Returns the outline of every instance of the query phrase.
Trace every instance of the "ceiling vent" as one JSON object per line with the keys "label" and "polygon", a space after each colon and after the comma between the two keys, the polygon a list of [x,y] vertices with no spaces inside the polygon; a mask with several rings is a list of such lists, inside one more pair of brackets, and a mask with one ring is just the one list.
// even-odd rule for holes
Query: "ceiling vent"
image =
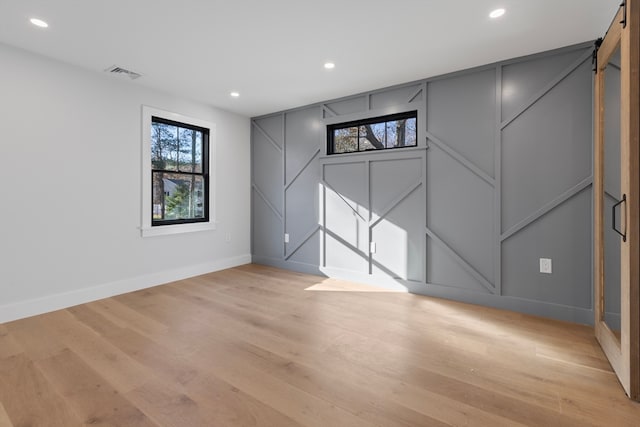
{"label": "ceiling vent", "polygon": [[132,80],[134,80],[142,76],[141,75],[141,74],[134,72],[118,66],[114,65],[104,70],[107,72],[111,74],[115,74],[127,76]]}

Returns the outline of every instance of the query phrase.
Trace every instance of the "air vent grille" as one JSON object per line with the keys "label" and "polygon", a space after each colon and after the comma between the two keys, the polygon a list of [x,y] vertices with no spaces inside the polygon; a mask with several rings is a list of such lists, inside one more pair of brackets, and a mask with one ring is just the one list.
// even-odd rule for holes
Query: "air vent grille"
{"label": "air vent grille", "polygon": [[105,72],[112,74],[124,75],[128,77],[132,80],[134,80],[142,76],[141,75],[141,74],[128,70],[119,66],[114,65],[106,69],[105,68]]}

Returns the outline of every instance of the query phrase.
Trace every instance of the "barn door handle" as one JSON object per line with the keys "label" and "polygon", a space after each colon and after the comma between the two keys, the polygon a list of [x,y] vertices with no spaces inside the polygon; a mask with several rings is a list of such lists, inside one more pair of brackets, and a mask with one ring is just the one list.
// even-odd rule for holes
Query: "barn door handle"
{"label": "barn door handle", "polygon": [[625,229],[624,233],[620,231],[617,227],[616,222],[616,211],[617,207],[621,205],[623,203],[625,203],[625,209],[626,207],[626,194],[624,194],[622,199],[618,202],[612,206],[612,226],[613,230],[621,236],[622,236],[623,242],[626,242],[626,209],[625,212]]}

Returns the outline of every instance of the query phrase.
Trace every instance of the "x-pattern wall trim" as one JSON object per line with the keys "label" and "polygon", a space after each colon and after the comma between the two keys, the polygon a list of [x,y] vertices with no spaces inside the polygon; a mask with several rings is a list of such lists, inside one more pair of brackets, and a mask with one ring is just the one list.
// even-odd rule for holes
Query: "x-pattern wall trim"
{"label": "x-pattern wall trim", "polygon": [[586,51],[574,62],[561,72],[538,92],[535,94],[527,101],[512,115],[501,123],[501,129],[504,129],[543,97],[561,82],[575,71],[579,66],[592,57],[592,51]]}
{"label": "x-pattern wall trim", "polygon": [[504,241],[547,214],[557,207],[563,204],[592,185],[594,177],[590,176],[583,180],[557,197],[553,200],[519,222],[506,231],[501,236],[501,241]]}
{"label": "x-pattern wall trim", "polygon": [[436,146],[447,154],[452,158],[482,179],[487,183],[493,187],[495,187],[495,179],[486,173],[469,160],[446,143],[441,140],[428,131],[426,131],[428,141],[430,141]]}
{"label": "x-pattern wall trim", "polygon": [[[441,291],[457,295],[462,291],[476,294],[515,296],[512,280],[504,290],[503,275],[513,275],[513,270],[503,265],[503,245],[517,248],[530,258],[532,250],[519,249],[529,234],[524,233],[517,237],[524,229],[539,221],[535,227],[557,227],[575,205],[561,211],[559,207],[569,203],[585,204],[585,198],[580,196],[592,186],[592,179],[581,172],[582,163],[571,166],[571,175],[564,174],[565,184],[545,187],[543,192],[534,192],[531,198],[524,196],[525,204],[504,199],[504,190],[510,195],[519,188],[520,183],[513,184],[514,165],[520,156],[527,155],[516,144],[522,140],[521,129],[531,125],[532,121],[549,118],[533,107],[548,95],[551,102],[558,99],[559,93],[580,84],[585,80],[585,62],[590,58],[591,50],[588,43],[579,45],[528,58],[510,60],[484,67],[342,98],[254,119],[254,144],[259,143],[263,135],[262,144],[271,146],[279,152],[281,161],[270,171],[259,170],[260,175],[281,181],[279,189],[264,188],[281,192],[283,200],[278,193],[261,191],[261,182],[253,180],[256,198],[264,200],[275,216],[265,220],[272,230],[264,235],[274,236],[277,222],[281,224],[283,232],[290,233],[290,242],[282,245],[282,256],[275,260],[279,266],[291,265],[295,269],[310,261],[309,267],[325,268],[329,271],[340,270],[340,263],[327,265],[327,252],[337,260],[343,250],[346,257],[350,250],[369,263],[369,275],[392,278],[398,276],[384,265],[387,261],[382,254],[374,255],[363,247],[368,228],[369,242],[382,238],[372,232],[398,206],[409,200],[409,204],[394,213],[392,222],[400,220],[396,225],[421,236],[422,240],[412,239],[411,251],[421,250],[423,259],[420,266],[415,265],[416,260],[406,261],[414,263],[411,277],[418,279],[421,273],[422,281],[409,280],[412,290],[420,289],[420,282],[427,289],[443,287]],[[418,148],[398,150],[380,150],[369,152],[327,156],[324,152],[326,134],[314,127],[313,138],[305,136],[303,129],[311,127],[295,121],[299,118],[318,120],[325,125],[339,123],[412,109],[418,109]],[[460,92],[456,102],[483,99],[484,105],[495,100],[495,110],[487,131],[487,114],[482,115],[482,139],[474,139],[474,132],[467,129],[463,133],[445,131],[466,124],[443,121],[436,127],[429,127],[430,108],[438,109],[438,99],[451,106],[453,101],[442,90],[456,78],[471,76],[469,88],[487,88],[490,80],[492,85],[490,98],[485,92],[482,98],[473,98],[472,91]],[[465,203],[458,203],[451,193],[439,193],[434,201],[450,201],[453,205],[432,211],[431,188],[455,171],[440,168],[439,175],[429,175],[435,170],[428,162],[431,158],[444,161],[459,172],[458,164],[471,173],[459,175],[450,185],[467,186],[479,197],[468,214],[473,216],[476,208],[481,222],[477,225],[485,232],[467,245],[464,234],[470,232],[458,223],[464,215],[449,223],[442,221],[452,209],[467,209]],[[559,72],[545,81],[539,77],[532,80],[533,94],[517,94],[525,100],[503,115],[503,77],[512,91],[511,83],[542,66],[551,63]],[[340,215],[354,215],[361,228],[359,232],[361,249],[355,247],[348,237],[336,235],[336,231],[327,229],[327,198],[330,193],[334,203],[347,205],[349,209],[338,208]],[[401,165],[370,169],[376,162],[401,159],[421,159],[421,177],[415,182],[410,182],[414,177]],[[422,197],[427,210],[421,220],[419,230],[414,230],[413,221],[407,219],[408,209],[415,211],[418,200],[410,196],[417,192]],[[301,219],[294,216],[296,212],[310,212],[308,203],[318,203],[319,224],[310,224],[309,218]],[[358,184],[342,187],[341,179],[351,179],[356,172],[349,165],[364,164],[358,167]],[[474,245],[484,245],[490,253],[479,256],[469,249]],[[396,190],[388,184],[399,171],[403,177]],[[432,276],[433,269],[441,264],[427,265],[432,261],[445,260],[443,270]],[[477,118],[471,105],[465,103],[471,122]],[[316,181],[307,173],[316,166],[319,177]],[[373,194],[371,189],[374,182],[385,184]],[[372,203],[380,194],[384,199],[381,206],[379,198],[374,213]],[[308,257],[317,255],[316,244],[320,251],[317,265]],[[266,260],[272,259],[266,253],[257,254],[257,259]],[[300,200],[295,197],[304,197],[308,208],[300,208]],[[583,136],[568,142],[578,147]],[[341,165],[326,175],[325,167]],[[544,221],[540,220],[554,211],[561,212]],[[562,131],[563,121],[550,123]],[[510,217],[514,212],[517,216],[504,225],[502,220]],[[389,174],[389,178],[373,177],[380,172]],[[357,209],[351,199],[356,200],[365,209]],[[363,262],[361,267],[354,267],[353,272],[359,272],[365,267]],[[504,157],[508,157],[507,169],[503,168]],[[307,114],[299,117],[297,112],[307,110]],[[266,131],[279,133],[276,139]],[[327,236],[334,239],[327,248]],[[266,195],[273,197],[278,202],[270,202]],[[276,168],[282,168],[282,175],[275,173]],[[445,83],[438,89],[431,84]],[[318,199],[309,198],[314,190]],[[340,219],[334,215],[329,224]],[[564,81],[570,82],[555,90]],[[282,204],[282,213],[275,207]],[[532,66],[522,66],[529,60]],[[388,233],[393,227],[379,232]],[[578,70],[577,78],[570,77]],[[494,151],[490,155],[482,149]],[[576,305],[575,309],[580,310],[583,305]],[[272,255],[275,249],[270,247],[269,251]],[[453,280],[447,282],[448,273]],[[510,174],[504,183],[505,173]],[[527,84],[521,89],[529,90]],[[312,139],[316,141],[312,148]]]}

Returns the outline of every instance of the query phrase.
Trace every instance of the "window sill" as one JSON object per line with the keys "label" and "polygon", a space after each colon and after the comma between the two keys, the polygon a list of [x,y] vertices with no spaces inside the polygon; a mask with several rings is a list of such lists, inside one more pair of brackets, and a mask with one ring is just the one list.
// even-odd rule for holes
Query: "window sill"
{"label": "window sill", "polygon": [[216,230],[216,225],[214,221],[207,222],[186,224],[167,225],[151,227],[144,227],[140,228],[142,237],[151,237],[186,233]]}

